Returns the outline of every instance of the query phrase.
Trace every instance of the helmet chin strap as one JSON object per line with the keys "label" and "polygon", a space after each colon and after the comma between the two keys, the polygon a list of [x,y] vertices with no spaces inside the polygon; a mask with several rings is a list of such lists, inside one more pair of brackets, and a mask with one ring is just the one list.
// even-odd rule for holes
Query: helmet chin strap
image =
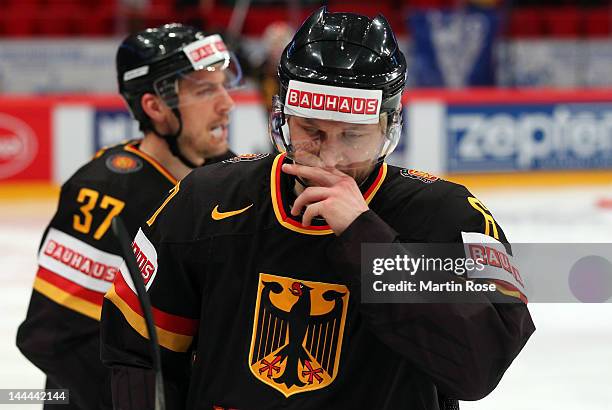
{"label": "helmet chin strap", "polygon": [[179,125],[178,129],[175,133],[167,134],[163,134],[157,131],[154,126],[152,127],[154,133],[165,140],[172,154],[176,157],[186,166],[193,169],[198,166],[192,162],[188,159],[182,154],[178,145],[178,139],[181,135],[183,126],[181,114],[178,108],[173,108],[172,111],[176,117],[178,121]]}
{"label": "helmet chin strap", "polygon": [[[296,175],[292,175],[293,178],[301,185],[306,189],[309,185],[300,177]],[[291,144],[286,142],[284,136],[283,137],[283,143],[285,146],[285,152],[291,152],[292,150],[292,146]],[[297,164],[295,160],[291,158],[290,159],[293,164]],[[281,131],[280,130],[282,136],[282,129]]]}
{"label": "helmet chin strap", "polygon": [[[297,182],[301,185],[302,185],[304,189],[308,188],[309,186],[301,177],[296,175],[292,175],[292,176],[295,180]],[[291,161],[295,164],[296,164],[295,160],[291,159]]]}

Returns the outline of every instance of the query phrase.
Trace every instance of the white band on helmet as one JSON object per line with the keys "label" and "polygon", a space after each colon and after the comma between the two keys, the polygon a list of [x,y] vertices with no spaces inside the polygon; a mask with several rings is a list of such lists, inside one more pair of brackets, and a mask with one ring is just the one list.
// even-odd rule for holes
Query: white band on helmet
{"label": "white band on helmet", "polygon": [[228,61],[230,58],[230,54],[220,35],[215,34],[194,42],[184,47],[183,50],[195,70],[199,70],[221,61]]}
{"label": "white band on helmet", "polygon": [[285,114],[308,118],[339,121],[358,124],[378,124],[382,98],[382,90],[368,90],[313,84],[290,79],[287,91],[284,107]]}

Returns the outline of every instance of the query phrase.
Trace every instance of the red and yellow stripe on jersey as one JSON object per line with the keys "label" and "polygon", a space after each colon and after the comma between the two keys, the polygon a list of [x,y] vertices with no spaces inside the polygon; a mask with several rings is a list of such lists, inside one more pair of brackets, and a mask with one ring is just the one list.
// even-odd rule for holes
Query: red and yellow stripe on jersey
{"label": "red and yellow stripe on jersey", "polygon": [[[179,352],[184,352],[188,350],[197,331],[198,327],[199,321],[167,313],[153,307],[152,311],[155,327],[160,345],[172,351]],[[123,275],[119,274],[113,285],[105,297],[109,300],[119,309],[130,326],[145,338],[149,338],[142,310],[137,296],[124,279]]]}
{"label": "red and yellow stripe on jersey", "polygon": [[[177,315],[168,313],[152,307],[154,324],[160,345],[172,351],[179,352],[184,352],[188,350],[197,331],[199,320],[187,318]],[[133,329],[145,338],[149,337],[140,303],[126,265],[122,263],[114,283],[105,297],[116,306]],[[152,285],[157,275],[157,251],[142,230],[138,230],[132,245],[147,292]]]}
{"label": "red and yellow stripe on jersey", "polygon": [[[271,199],[276,219],[284,227],[295,232],[312,235],[323,235],[332,234],[333,232],[329,225],[312,225],[307,227],[303,226],[301,222],[293,218],[285,212],[285,208],[282,197],[281,180],[281,168],[285,158],[286,154],[279,154],[275,159],[272,167],[270,179],[271,191]],[[384,181],[387,173],[387,164],[383,163],[378,172],[375,178],[363,195],[367,204],[369,204]]]}
{"label": "red and yellow stripe on jersey", "polygon": [[528,304],[528,299],[526,295],[517,288],[511,284],[505,281],[497,280],[490,281],[496,285],[496,290],[504,295],[514,297],[519,299],[526,304]]}
{"label": "red and yellow stripe on jersey", "polygon": [[63,306],[96,320],[100,321],[101,308],[104,294],[86,289],[42,267],[39,267],[34,283],[33,288],[40,293],[57,303]]}
{"label": "red and yellow stripe on jersey", "polygon": [[50,228],[44,240],[39,253],[39,268],[33,285],[34,289],[56,303],[93,319],[100,320],[100,316],[103,296],[110,287],[112,282],[119,271],[119,266],[122,260],[119,256],[102,251],[74,237],[54,228]]}

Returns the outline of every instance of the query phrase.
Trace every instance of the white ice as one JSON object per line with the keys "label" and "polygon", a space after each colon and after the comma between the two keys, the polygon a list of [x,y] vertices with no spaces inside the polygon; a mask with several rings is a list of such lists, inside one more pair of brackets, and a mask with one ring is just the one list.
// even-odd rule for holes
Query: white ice
{"label": "white ice", "polygon": [[[612,304],[534,304],[529,307],[538,330],[507,372],[497,388],[485,399],[475,402],[462,402],[460,408],[470,410],[544,410],[597,410],[612,409]],[[43,229],[54,211],[55,201],[16,202],[3,200],[0,204],[0,247],[1,251],[0,290],[0,388],[43,388],[44,375],[26,360],[16,348],[14,343],[17,326],[25,316],[36,265],[35,261],[37,249]],[[612,198],[612,185],[595,187],[506,190],[475,190],[476,194],[491,210],[512,242],[599,242],[612,243],[612,209],[601,209],[595,205],[600,198]],[[0,405],[0,409],[11,408],[18,410],[40,409],[38,405]]]}

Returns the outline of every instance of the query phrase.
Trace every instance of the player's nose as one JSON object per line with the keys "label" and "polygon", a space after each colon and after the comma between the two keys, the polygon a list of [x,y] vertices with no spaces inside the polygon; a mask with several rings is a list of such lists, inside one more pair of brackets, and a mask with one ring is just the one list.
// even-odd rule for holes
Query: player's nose
{"label": "player's nose", "polygon": [[341,162],[342,158],[341,151],[336,141],[332,138],[328,138],[322,143],[320,147],[319,156],[322,162],[324,167],[329,168],[334,168]]}
{"label": "player's nose", "polygon": [[217,109],[218,113],[222,114],[226,114],[233,110],[235,106],[235,102],[229,93],[225,88],[222,88],[221,94],[219,97],[217,104]]}

